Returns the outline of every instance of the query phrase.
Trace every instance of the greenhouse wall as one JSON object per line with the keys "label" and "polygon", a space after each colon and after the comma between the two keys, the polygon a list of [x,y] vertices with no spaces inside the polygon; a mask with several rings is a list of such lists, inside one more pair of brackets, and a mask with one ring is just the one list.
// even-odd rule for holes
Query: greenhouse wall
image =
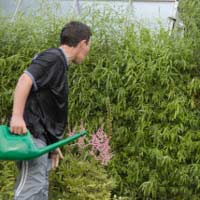
{"label": "greenhouse wall", "polygon": [[[97,8],[101,10],[112,8],[114,12],[117,11],[123,13],[128,13],[129,15],[133,15],[136,22],[141,22],[154,29],[158,23],[163,25],[166,29],[169,28],[169,17],[171,17],[174,11],[174,7],[175,1],[173,0],[160,0],[146,1],[148,0],[138,1],[87,1],[75,0],[77,1],[71,0],[59,0],[55,1],[49,1],[49,4],[56,4],[55,8],[59,10],[58,15],[67,15],[70,13],[74,12],[74,14],[79,14],[84,13],[85,10]],[[15,1],[11,0],[3,1],[5,0],[0,0],[0,5],[2,9],[4,15],[9,15],[13,16],[15,13],[17,5],[19,6],[18,11],[26,12],[30,12],[30,10],[36,10],[40,7],[41,1],[29,0],[21,0]]]}

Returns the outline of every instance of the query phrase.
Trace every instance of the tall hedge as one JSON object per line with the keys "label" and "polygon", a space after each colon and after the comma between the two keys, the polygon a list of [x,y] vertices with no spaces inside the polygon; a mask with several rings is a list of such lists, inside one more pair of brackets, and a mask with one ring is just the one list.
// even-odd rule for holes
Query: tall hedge
{"label": "tall hedge", "polygon": [[[111,193],[131,199],[198,199],[200,195],[200,128],[199,91],[200,87],[198,60],[195,53],[198,47],[194,46],[195,38],[198,38],[198,34],[192,35],[192,29],[198,27],[188,27],[184,37],[177,37],[175,32],[171,37],[162,27],[159,31],[153,31],[141,26],[135,25],[130,19],[117,16],[111,16],[109,12],[105,12],[103,16],[97,13],[87,15],[82,20],[90,24],[93,30],[92,48],[89,56],[82,66],[71,65],[69,72],[70,92],[69,111],[69,124],[76,124],[81,118],[86,122],[87,130],[93,130],[98,127],[101,122],[105,123],[106,132],[111,136],[112,146],[114,156],[106,171],[115,178],[116,186]],[[1,123],[5,122],[6,117],[11,107],[11,95],[18,76],[27,66],[32,56],[37,52],[45,48],[58,45],[58,34],[63,24],[63,20],[56,20],[52,17],[50,21],[39,18],[29,19],[22,17],[13,24],[1,18],[1,43],[0,50],[1,83],[0,87],[1,103]],[[183,1],[182,14],[187,17],[187,1]],[[195,4],[195,13],[199,8],[199,4]],[[191,16],[191,20],[195,22],[198,18]],[[60,187],[63,187],[63,183],[59,181]]]}
{"label": "tall hedge", "polygon": [[179,8],[180,14],[181,19],[184,25],[184,30],[185,28],[184,35],[185,37],[190,39],[192,43],[193,54],[193,58],[195,61],[196,63],[197,61],[199,66],[200,62],[200,50],[199,52],[200,46],[200,5],[200,1],[196,0],[191,1],[187,0],[181,0]]}

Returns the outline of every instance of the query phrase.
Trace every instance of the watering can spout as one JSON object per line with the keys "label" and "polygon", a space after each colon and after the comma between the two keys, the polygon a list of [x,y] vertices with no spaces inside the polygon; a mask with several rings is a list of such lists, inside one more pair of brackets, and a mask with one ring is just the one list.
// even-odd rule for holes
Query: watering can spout
{"label": "watering can spout", "polygon": [[74,134],[74,135],[67,138],[61,140],[57,142],[46,146],[39,149],[39,154],[42,155],[56,149],[57,148],[67,144],[77,139],[82,136],[86,135],[87,133],[87,131],[83,130],[85,131],[82,131],[78,133]]}
{"label": "watering can spout", "polygon": [[87,131],[84,130],[69,137],[61,140],[57,142],[46,146],[42,148],[37,148],[32,139],[30,132],[26,132],[28,133],[24,135],[16,135],[11,133],[8,127],[4,125],[0,125],[0,160],[27,160],[32,159],[38,157],[55,149],[71,142],[87,134]]}

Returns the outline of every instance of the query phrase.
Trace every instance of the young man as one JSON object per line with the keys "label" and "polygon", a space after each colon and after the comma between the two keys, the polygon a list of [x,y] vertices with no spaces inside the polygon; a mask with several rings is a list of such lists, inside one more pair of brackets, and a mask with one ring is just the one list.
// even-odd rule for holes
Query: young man
{"label": "young man", "polygon": [[[88,26],[80,22],[71,22],[62,29],[60,37],[61,41],[60,47],[49,49],[37,55],[32,61],[31,65],[24,72],[19,79],[15,90],[12,116],[10,122],[10,129],[13,134],[25,134],[29,130],[32,134],[34,142],[38,147],[42,147],[50,143],[54,143],[62,138],[66,126],[68,106],[68,84],[66,72],[70,63],[73,62],[80,65],[87,55],[90,49],[90,42],[91,32]],[[48,173],[52,165],[53,168],[58,167],[59,157],[63,157],[59,149],[51,153],[50,155],[46,154],[36,159],[28,161],[22,161],[17,163],[20,173],[16,183],[14,199],[17,200],[48,200]]]}

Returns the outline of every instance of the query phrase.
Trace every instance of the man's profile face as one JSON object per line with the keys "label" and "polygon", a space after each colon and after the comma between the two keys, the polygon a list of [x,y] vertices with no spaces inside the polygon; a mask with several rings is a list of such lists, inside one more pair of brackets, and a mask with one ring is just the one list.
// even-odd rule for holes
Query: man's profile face
{"label": "man's profile face", "polygon": [[88,54],[90,50],[91,41],[89,40],[88,42],[85,40],[81,41],[77,46],[77,54],[74,60],[74,63],[79,64],[81,64],[84,60]]}

